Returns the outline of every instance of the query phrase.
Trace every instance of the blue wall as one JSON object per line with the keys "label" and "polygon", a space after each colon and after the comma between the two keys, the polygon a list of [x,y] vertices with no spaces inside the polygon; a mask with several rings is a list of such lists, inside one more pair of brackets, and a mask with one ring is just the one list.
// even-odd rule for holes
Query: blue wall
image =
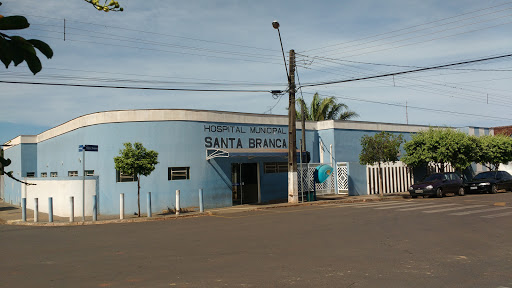
{"label": "blue wall", "polygon": [[[228,148],[237,148],[239,138],[242,148],[274,148],[265,146],[263,139],[272,139],[274,144],[287,145],[279,148],[288,148],[287,126],[281,126],[210,123],[183,121],[167,121],[165,122],[130,122],[106,124],[84,127],[37,144],[37,173],[46,172],[58,172],[59,177],[67,176],[69,171],[78,171],[82,176],[82,153],[78,151],[78,145],[84,144],[99,145],[99,152],[86,152],[86,170],[94,170],[99,177],[100,205],[100,212],[104,214],[119,214],[119,193],[125,193],[126,213],[135,212],[137,205],[137,186],[135,182],[116,183],[116,173],[113,159],[123,147],[124,142],[142,142],[146,148],[157,151],[159,164],[150,176],[141,178],[141,199],[145,199],[146,192],[152,192],[153,206],[156,211],[175,207],[175,190],[181,190],[181,207],[198,207],[198,189],[203,188],[205,208],[232,206],[231,173],[231,163],[246,162],[260,162],[261,196],[262,203],[278,198],[287,199],[287,173],[265,174],[263,170],[263,162],[286,162],[286,158],[216,158],[209,161],[204,160],[207,146],[228,144]],[[183,167],[190,167],[190,180],[178,180],[168,181],[168,167]],[[251,131],[251,127],[283,128],[270,134]],[[145,212],[146,206],[141,204],[141,212]],[[313,134],[315,132],[308,132],[307,140]],[[223,132],[216,131],[219,126]],[[300,139],[300,130],[297,134]]]}
{"label": "blue wall", "polygon": [[[258,163],[260,179],[261,199],[263,203],[287,198],[287,172],[264,174],[264,162],[287,162],[286,157],[238,157],[206,159],[206,148],[238,149],[243,148],[289,148],[287,126],[283,125],[268,125],[202,122],[194,121],[157,121],[155,122],[125,122],[94,125],[80,128],[36,144],[23,144],[12,147],[6,151],[5,155],[14,161],[9,169],[15,171],[15,176],[25,177],[27,172],[35,172],[38,178],[43,171],[49,176],[51,172],[57,172],[60,179],[68,176],[68,171],[76,171],[82,176],[83,153],[78,151],[78,146],[84,144],[99,145],[99,152],[85,152],[85,170],[94,170],[94,174],[98,176],[99,210],[100,214],[119,214],[119,193],[125,193],[125,213],[134,213],[137,209],[137,182],[117,183],[113,158],[118,155],[125,142],[141,142],[147,149],[154,150],[159,153],[158,162],[155,171],[148,177],[141,177],[141,212],[146,213],[146,192],[152,192],[153,210],[157,212],[175,207],[175,190],[181,190],[181,208],[198,208],[198,190],[203,187],[205,208],[227,207],[232,205],[231,167],[233,163]],[[361,151],[360,140],[363,135],[374,135],[380,131],[370,130],[326,129],[306,131],[307,149],[311,154],[313,163],[319,163],[319,147],[320,139],[324,144],[324,162],[330,162],[329,145],[333,145],[334,162],[349,162],[349,195],[363,195],[367,193],[366,166],[359,164],[359,155]],[[5,198],[19,204],[22,187],[6,178],[5,185]],[[168,167],[190,167],[190,180],[168,180]],[[300,127],[297,127],[297,148],[300,147],[301,134]],[[392,134],[402,134],[407,141],[412,135],[406,132]]]}

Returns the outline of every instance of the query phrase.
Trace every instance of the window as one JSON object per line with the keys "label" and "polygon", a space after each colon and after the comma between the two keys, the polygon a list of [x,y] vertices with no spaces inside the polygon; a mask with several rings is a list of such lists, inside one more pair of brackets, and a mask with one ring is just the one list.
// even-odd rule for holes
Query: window
{"label": "window", "polygon": [[47,172],[41,172],[41,177],[43,178],[47,177]]}
{"label": "window", "polygon": [[168,180],[186,180],[190,179],[190,172],[189,174],[190,167],[169,167],[168,170]]}
{"label": "window", "polygon": [[57,177],[58,175],[58,173],[56,172],[50,172],[50,177]]}
{"label": "window", "polygon": [[77,177],[78,175],[78,171],[68,171],[68,177]]}
{"label": "window", "polygon": [[118,170],[116,170],[116,182],[132,182],[137,181],[137,176],[135,175],[126,175],[122,173]]}
{"label": "window", "polygon": [[286,162],[268,162],[264,164],[264,173],[268,174],[271,173],[281,173],[288,172],[288,163]]}
{"label": "window", "polygon": [[94,170],[85,170],[85,176],[94,176]]}
{"label": "window", "polygon": [[26,177],[35,177],[35,172],[27,172]]}

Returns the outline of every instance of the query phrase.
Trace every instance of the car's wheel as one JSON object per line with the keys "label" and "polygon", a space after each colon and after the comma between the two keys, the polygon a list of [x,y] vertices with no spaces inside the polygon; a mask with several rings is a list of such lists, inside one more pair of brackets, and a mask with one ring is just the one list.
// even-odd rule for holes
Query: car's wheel
{"label": "car's wheel", "polygon": [[416,195],[410,195],[412,196],[410,197],[415,199],[419,197]]}
{"label": "car's wheel", "polygon": [[438,188],[436,191],[436,197],[441,198],[443,197],[443,193],[441,188]]}
{"label": "car's wheel", "polygon": [[465,191],[463,187],[460,187],[458,191],[458,195],[460,196],[464,196],[465,195]]}
{"label": "car's wheel", "polygon": [[491,187],[491,192],[492,194],[496,194],[497,192],[497,187],[494,183]]}

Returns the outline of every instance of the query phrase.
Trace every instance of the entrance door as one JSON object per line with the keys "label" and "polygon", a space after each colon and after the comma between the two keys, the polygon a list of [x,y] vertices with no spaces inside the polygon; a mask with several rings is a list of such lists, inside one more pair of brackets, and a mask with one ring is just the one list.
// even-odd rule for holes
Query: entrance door
{"label": "entrance door", "polygon": [[258,192],[257,169],[257,163],[232,163],[232,179],[233,205],[249,204],[258,202]]}

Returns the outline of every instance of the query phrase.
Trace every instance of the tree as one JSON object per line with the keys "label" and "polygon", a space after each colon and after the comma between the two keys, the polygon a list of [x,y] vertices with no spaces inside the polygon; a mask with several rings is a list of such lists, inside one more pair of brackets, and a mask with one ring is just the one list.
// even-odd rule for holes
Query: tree
{"label": "tree", "polygon": [[448,128],[437,128],[429,127],[429,130],[423,130],[413,135],[411,140],[406,142],[403,147],[407,154],[401,160],[409,166],[415,167],[432,163],[442,172],[444,172],[447,164],[451,164],[455,169],[461,172],[469,166],[473,162],[476,151],[476,141],[474,137],[469,136],[463,132]]}
{"label": "tree", "polygon": [[125,148],[119,152],[121,156],[114,157],[115,167],[121,173],[127,175],[133,175],[137,176],[137,185],[138,189],[137,193],[138,199],[138,215],[140,218],[140,176],[142,175],[147,177],[154,171],[155,167],[159,162],[157,161],[158,153],[152,150],[147,150],[140,142],[135,142],[134,144],[128,143],[123,144]]}
{"label": "tree", "polygon": [[400,146],[404,141],[402,135],[394,135],[388,132],[383,131],[372,136],[364,135],[361,139],[362,150],[359,156],[359,161],[361,165],[373,165],[378,164],[379,176],[379,193],[382,197],[383,193],[382,169],[381,163],[394,162],[398,161],[398,157],[400,150]]}
{"label": "tree", "polygon": [[124,10],[119,4],[117,1],[111,0],[107,6],[107,0],[105,0],[103,5],[99,4],[99,0],[83,0],[93,5],[97,10],[106,12],[113,11],[118,11],[122,12]]}
{"label": "tree", "polygon": [[475,162],[479,163],[486,167],[491,171],[498,170],[501,163],[507,163],[512,161],[512,138],[504,135],[485,135],[477,138],[477,151],[475,159]]}
{"label": "tree", "polygon": [[5,17],[0,14],[0,59],[7,69],[12,62],[16,66],[25,61],[33,74],[37,74],[42,69],[42,65],[36,53],[36,49],[49,59],[53,57],[53,52],[49,45],[40,40],[32,39],[27,40],[19,36],[10,36],[1,31],[8,30],[20,30],[28,28],[30,24],[24,16],[9,16]]}
{"label": "tree", "polygon": [[329,120],[347,120],[360,116],[355,112],[348,110],[348,106],[345,104],[336,102],[336,97],[331,97],[323,98],[318,95],[318,93],[315,93],[310,106],[309,109],[303,99],[297,99],[296,104],[298,106],[296,110],[296,115],[297,119],[302,119],[301,108],[304,104],[306,120],[318,121]]}

